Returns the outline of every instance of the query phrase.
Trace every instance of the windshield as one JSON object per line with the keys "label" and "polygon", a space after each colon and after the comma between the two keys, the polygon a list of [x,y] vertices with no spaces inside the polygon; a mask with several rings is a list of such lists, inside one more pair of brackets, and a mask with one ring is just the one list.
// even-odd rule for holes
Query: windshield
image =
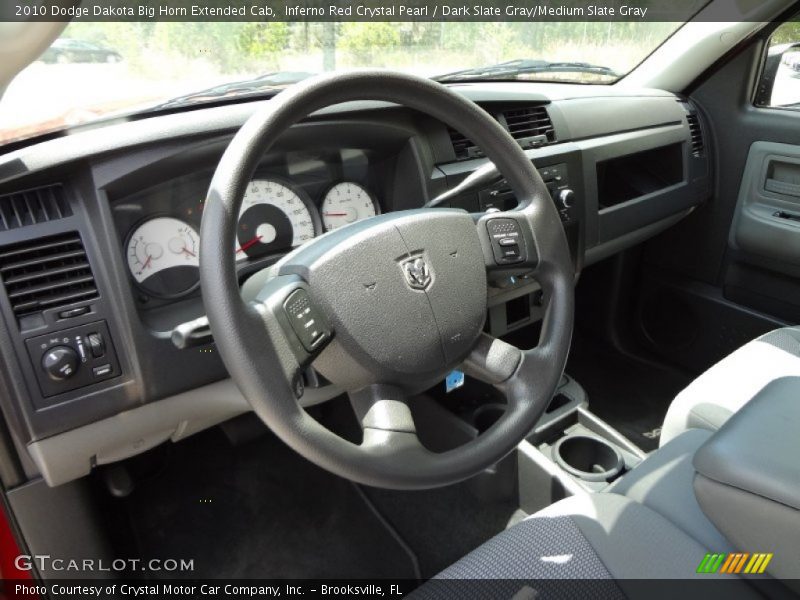
{"label": "windshield", "polygon": [[257,23],[221,22],[75,22],[37,60],[17,76],[0,102],[0,144],[125,113],[246,96],[266,96],[317,72],[365,67],[383,67],[401,70],[450,82],[484,80],[535,80],[579,83],[610,84],[624,76],[680,27],[681,23],[633,22],[344,22],[337,23],[289,22]]}

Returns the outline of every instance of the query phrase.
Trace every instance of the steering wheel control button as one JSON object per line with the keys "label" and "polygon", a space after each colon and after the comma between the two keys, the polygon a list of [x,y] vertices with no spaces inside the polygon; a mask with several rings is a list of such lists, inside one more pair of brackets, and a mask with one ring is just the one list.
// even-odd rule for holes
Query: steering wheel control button
{"label": "steering wheel control button", "polygon": [[490,240],[495,261],[499,265],[515,264],[525,260],[524,251],[524,242],[520,225],[515,219],[509,218],[496,218],[488,221],[486,225]]}
{"label": "steering wheel control button", "polygon": [[105,355],[105,343],[101,334],[96,332],[92,332],[87,335],[87,341],[91,353],[94,358],[100,358]]}
{"label": "steering wheel control button", "polygon": [[33,402],[36,409],[45,408],[63,400],[48,398],[119,376],[121,371],[106,321],[94,322],[26,339],[25,343],[33,369],[33,374],[38,382],[42,395],[33,394]]}
{"label": "steering wheel control button", "polygon": [[50,378],[56,381],[60,381],[68,379],[76,373],[79,363],[79,357],[77,352],[70,346],[57,346],[47,351],[42,359],[42,366]]}
{"label": "steering wheel control button", "polygon": [[298,289],[291,293],[284,303],[284,309],[289,319],[290,325],[306,351],[313,352],[329,337],[330,333],[318,309],[313,305],[310,297],[305,289]]}

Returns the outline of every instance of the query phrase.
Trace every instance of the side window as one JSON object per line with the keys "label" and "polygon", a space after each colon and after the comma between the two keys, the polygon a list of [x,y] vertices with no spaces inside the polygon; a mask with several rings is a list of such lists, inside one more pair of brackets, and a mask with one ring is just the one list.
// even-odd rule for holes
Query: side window
{"label": "side window", "polygon": [[773,33],[770,39],[766,58],[757,90],[755,100],[756,105],[800,110],[800,22],[791,21],[781,24]]}

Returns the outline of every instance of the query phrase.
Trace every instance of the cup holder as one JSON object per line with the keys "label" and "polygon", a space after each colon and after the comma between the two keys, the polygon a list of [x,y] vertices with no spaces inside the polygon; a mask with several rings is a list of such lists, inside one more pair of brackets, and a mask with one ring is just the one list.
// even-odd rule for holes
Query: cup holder
{"label": "cup holder", "polygon": [[612,446],[603,440],[593,437],[576,435],[565,437],[557,441],[553,448],[553,457],[558,465],[573,476],[589,482],[596,482],[609,481],[620,474],[624,465],[623,456]]}

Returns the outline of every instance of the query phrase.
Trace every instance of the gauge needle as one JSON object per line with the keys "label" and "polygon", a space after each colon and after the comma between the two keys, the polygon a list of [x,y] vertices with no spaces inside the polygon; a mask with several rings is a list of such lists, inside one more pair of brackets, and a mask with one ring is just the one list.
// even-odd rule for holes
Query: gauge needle
{"label": "gauge needle", "polygon": [[197,256],[192,252],[188,250],[188,249],[184,247],[182,250],[182,252],[189,256],[193,257]]}
{"label": "gauge needle", "polygon": [[331,213],[328,212],[324,213],[324,216],[333,217],[344,217],[348,216],[348,213]]}
{"label": "gauge needle", "polygon": [[245,251],[252,246],[257,243],[262,239],[262,236],[257,236],[255,237],[244,244],[235,252],[238,253]]}
{"label": "gauge needle", "polygon": [[147,260],[143,263],[142,267],[142,271],[150,266],[152,259],[152,255],[148,255],[147,258]]}

